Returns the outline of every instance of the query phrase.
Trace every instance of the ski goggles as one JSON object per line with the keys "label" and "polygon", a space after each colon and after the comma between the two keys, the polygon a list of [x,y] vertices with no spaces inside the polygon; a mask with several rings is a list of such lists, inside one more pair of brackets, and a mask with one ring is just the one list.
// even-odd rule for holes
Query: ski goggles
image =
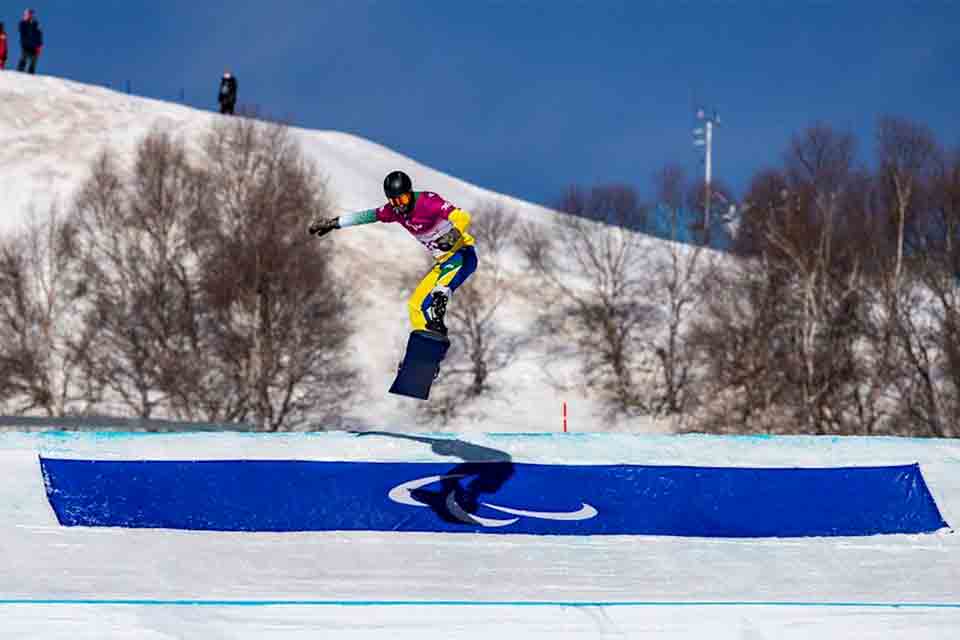
{"label": "ski goggles", "polygon": [[405,207],[409,205],[412,200],[412,193],[403,193],[396,197],[390,198],[388,200],[390,204],[396,207]]}

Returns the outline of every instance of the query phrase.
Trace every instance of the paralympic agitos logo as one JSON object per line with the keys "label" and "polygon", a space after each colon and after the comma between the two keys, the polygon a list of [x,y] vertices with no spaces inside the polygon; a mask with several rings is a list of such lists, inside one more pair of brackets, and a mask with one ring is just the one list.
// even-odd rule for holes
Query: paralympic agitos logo
{"label": "paralympic agitos logo", "polygon": [[[563,512],[540,511],[510,507],[484,502],[477,503],[487,508],[514,516],[510,518],[492,518],[480,516],[459,503],[457,495],[458,480],[471,474],[450,474],[423,477],[396,485],[388,493],[389,499],[396,503],[416,507],[431,507],[435,506],[418,498],[420,492],[423,488],[436,483],[442,483],[446,488],[445,494],[439,496],[447,513],[455,519],[465,524],[479,525],[485,527],[504,527],[515,523],[522,517],[559,521],[577,521],[591,519],[598,515],[597,509],[586,503],[581,502],[581,507],[575,511]],[[452,488],[451,481],[456,483]]]}

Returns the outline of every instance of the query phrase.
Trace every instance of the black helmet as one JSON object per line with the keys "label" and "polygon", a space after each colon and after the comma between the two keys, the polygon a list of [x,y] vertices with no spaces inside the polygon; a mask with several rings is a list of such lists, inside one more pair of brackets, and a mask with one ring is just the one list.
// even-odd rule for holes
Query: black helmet
{"label": "black helmet", "polygon": [[384,181],[384,190],[385,194],[388,199],[396,198],[405,193],[412,193],[413,189],[412,182],[409,176],[405,173],[401,171],[393,171],[387,175]]}

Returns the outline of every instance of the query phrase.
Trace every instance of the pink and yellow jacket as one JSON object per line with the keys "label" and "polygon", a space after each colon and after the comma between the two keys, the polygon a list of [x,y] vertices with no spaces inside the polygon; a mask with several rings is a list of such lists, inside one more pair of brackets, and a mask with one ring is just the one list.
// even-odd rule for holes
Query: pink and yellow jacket
{"label": "pink and yellow jacket", "polygon": [[464,246],[474,246],[475,240],[467,231],[470,221],[470,214],[447,201],[434,192],[415,192],[412,209],[409,213],[404,214],[388,203],[378,208],[345,215],[339,217],[339,227],[345,227],[376,222],[397,223],[402,226],[430,251],[437,263],[444,262]]}

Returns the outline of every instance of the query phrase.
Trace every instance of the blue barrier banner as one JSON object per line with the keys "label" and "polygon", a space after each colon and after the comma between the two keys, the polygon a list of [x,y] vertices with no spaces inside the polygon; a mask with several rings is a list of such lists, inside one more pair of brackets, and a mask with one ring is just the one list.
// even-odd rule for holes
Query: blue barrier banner
{"label": "blue barrier banner", "polygon": [[468,532],[561,535],[646,535],[730,537],[860,536],[878,534],[933,532],[946,526],[917,465],[804,469],[612,465],[606,466],[541,465],[507,462],[471,462],[460,464],[284,461],[105,461],[40,458],[48,499],[62,526],[155,528],[224,531],[379,531]]}

